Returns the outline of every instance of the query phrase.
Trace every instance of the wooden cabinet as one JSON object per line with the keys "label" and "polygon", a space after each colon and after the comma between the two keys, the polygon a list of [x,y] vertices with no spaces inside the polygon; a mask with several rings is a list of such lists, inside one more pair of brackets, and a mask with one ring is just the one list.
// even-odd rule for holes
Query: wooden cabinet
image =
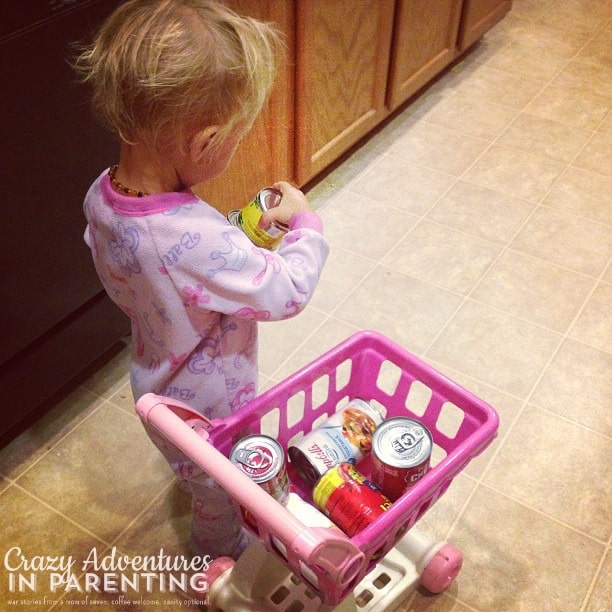
{"label": "wooden cabinet", "polygon": [[510,11],[512,4],[512,0],[463,0],[463,11],[461,27],[458,43],[458,51],[462,52],[473,44],[489,29],[506,15]]}
{"label": "wooden cabinet", "polygon": [[455,57],[457,39],[461,15],[462,0],[398,0],[394,25],[393,43],[391,53],[391,63],[387,91],[387,107],[393,110],[415,93],[451,62]]}
{"label": "wooden cabinet", "polygon": [[229,167],[221,176],[194,189],[199,196],[224,212],[244,206],[262,188],[278,180],[294,180],[293,110],[294,84],[294,14],[293,3],[285,0],[225,0],[225,4],[240,13],[275,23],[285,36],[286,52],[280,64],[274,89],[263,111],[257,119],[247,137],[241,142]]}
{"label": "wooden cabinet", "polygon": [[224,0],[238,12],[274,22],[286,35],[286,56],[278,75],[277,84],[266,108],[255,123],[252,131],[241,144],[229,168],[218,178],[195,189],[198,194],[224,212],[240,207],[250,200],[259,189],[283,178],[302,187],[319,174],[453,61],[511,8],[511,0],[276,0]]}
{"label": "wooden cabinet", "polygon": [[394,2],[390,0],[303,0],[296,3],[296,130],[295,134],[296,156],[296,181],[303,184],[314,177],[385,117],[385,94],[394,10]]}

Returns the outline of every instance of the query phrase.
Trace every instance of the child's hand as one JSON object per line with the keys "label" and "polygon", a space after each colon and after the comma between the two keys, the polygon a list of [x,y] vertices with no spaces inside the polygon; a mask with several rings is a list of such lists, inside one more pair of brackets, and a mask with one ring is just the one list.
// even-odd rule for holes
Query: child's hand
{"label": "child's hand", "polygon": [[283,195],[279,206],[264,212],[259,222],[259,226],[264,229],[268,229],[275,220],[283,224],[288,225],[293,214],[306,211],[312,212],[313,210],[305,195],[301,191],[285,181],[274,183],[273,187],[280,190]]}

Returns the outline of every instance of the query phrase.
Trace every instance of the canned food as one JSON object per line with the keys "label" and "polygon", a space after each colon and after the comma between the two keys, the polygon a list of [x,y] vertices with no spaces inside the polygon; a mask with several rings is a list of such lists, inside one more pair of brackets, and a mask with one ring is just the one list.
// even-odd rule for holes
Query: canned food
{"label": "canned food", "polygon": [[280,444],[273,438],[263,435],[249,435],[235,444],[230,454],[230,459],[242,472],[246,474],[269,494],[281,504],[285,504],[289,494],[289,484],[284,453]]}
{"label": "canned food", "polygon": [[370,403],[361,399],[353,399],[341,410],[330,417],[319,426],[288,447],[288,453],[293,466],[304,481],[312,486],[328,470],[334,466],[344,462],[355,463],[371,450],[372,438],[375,429],[383,420],[381,413]]}
{"label": "canned food", "polygon": [[387,420],[378,427],[374,434],[372,444],[372,469],[371,474],[373,482],[393,501],[397,500],[403,493],[407,489],[416,483],[429,469],[433,440],[430,432],[421,422],[405,417],[396,417]]}
{"label": "canned food", "polygon": [[242,229],[255,245],[271,250],[277,247],[282,237],[288,230],[287,226],[279,222],[274,222],[266,231],[258,225],[263,213],[269,209],[277,207],[282,199],[282,192],[274,188],[265,188],[260,191],[251,202],[241,209],[231,211],[228,215],[228,219],[231,224]]}
{"label": "canned food", "polygon": [[361,474],[349,463],[342,463],[328,470],[318,481],[313,491],[313,501],[342,531],[351,537],[357,534],[371,523],[390,507],[392,501]]}

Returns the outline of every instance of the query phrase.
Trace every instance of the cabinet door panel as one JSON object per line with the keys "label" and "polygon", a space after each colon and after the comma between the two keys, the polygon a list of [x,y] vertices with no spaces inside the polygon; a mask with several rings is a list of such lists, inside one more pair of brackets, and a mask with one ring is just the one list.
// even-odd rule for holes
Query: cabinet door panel
{"label": "cabinet door panel", "polygon": [[454,59],[461,12],[462,0],[399,0],[396,16],[389,81],[387,104],[390,110],[394,109],[416,92]]}
{"label": "cabinet door panel", "polygon": [[297,126],[296,141],[297,179],[301,185],[320,172],[379,122],[385,114],[384,102],[394,4],[391,0],[333,0],[302,0],[297,3],[296,61],[297,79],[296,110]]}
{"label": "cabinet door panel", "polygon": [[197,186],[194,190],[199,196],[223,212],[242,207],[261,189],[278,180],[293,180],[293,93],[294,89],[293,42],[294,17],[292,3],[285,0],[225,0],[226,4],[239,13],[274,23],[285,35],[286,52],[278,71],[275,86],[269,100],[247,136],[240,144],[228,168],[218,178]]}
{"label": "cabinet door panel", "polygon": [[512,0],[465,0],[464,3],[462,21],[458,47],[460,51],[465,50],[474,43],[489,29],[506,15],[510,11],[512,4]]}

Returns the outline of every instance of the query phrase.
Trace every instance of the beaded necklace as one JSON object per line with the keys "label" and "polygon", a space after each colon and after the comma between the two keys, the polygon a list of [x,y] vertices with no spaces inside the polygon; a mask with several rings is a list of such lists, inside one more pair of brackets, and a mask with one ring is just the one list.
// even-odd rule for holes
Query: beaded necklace
{"label": "beaded necklace", "polygon": [[149,195],[147,192],[132,189],[124,185],[116,179],[116,174],[118,167],[117,163],[110,168],[108,173],[112,184],[120,191],[124,193],[129,196],[138,197],[143,197]]}

